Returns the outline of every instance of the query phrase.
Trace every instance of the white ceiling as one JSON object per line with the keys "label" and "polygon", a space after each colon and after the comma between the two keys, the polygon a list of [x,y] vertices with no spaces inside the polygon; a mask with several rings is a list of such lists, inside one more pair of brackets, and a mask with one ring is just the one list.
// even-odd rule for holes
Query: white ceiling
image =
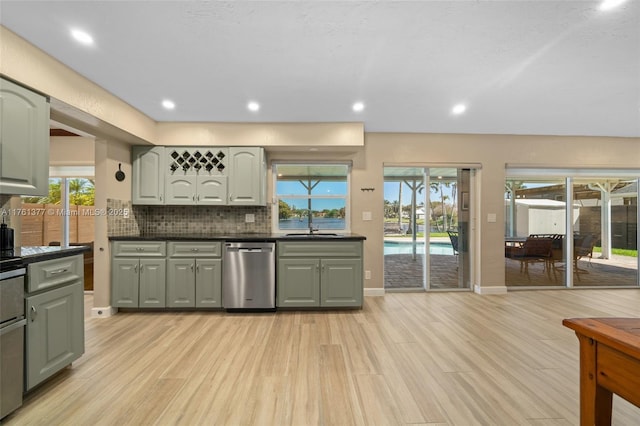
{"label": "white ceiling", "polygon": [[[640,136],[640,0],[629,0],[617,9],[601,12],[598,1],[347,1],[227,2],[203,1],[0,1],[0,23],[157,121],[268,122],[324,122],[363,121],[368,132],[401,132]],[[90,32],[96,41],[93,47],[80,46],[69,37],[72,26]],[[469,105],[465,114],[454,117],[450,109],[459,101]],[[171,98],[177,105],[174,111],[163,110],[161,100]],[[260,112],[252,113],[245,107],[251,99],[261,103]],[[364,112],[356,113],[350,109],[355,100],[365,102]]]}

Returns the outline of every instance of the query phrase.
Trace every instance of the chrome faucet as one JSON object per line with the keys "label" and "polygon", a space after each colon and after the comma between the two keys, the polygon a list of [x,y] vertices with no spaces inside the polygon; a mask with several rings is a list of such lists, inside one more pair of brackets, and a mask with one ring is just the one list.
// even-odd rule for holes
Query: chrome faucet
{"label": "chrome faucet", "polygon": [[315,228],[313,227],[312,218],[312,212],[310,208],[308,212],[309,226],[309,234],[312,234],[320,229],[317,228]]}

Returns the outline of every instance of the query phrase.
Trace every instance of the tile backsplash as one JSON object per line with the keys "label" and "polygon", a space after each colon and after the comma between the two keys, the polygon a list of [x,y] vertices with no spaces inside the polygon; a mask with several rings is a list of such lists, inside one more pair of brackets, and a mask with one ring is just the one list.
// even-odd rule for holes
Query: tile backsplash
{"label": "tile backsplash", "polygon": [[[135,236],[143,234],[214,234],[271,233],[271,206],[148,206],[132,205],[130,201],[107,199],[107,207],[110,211],[119,212],[129,209],[128,218],[121,214],[108,215],[108,236]],[[249,223],[245,222],[247,213],[253,215],[256,221]]]}

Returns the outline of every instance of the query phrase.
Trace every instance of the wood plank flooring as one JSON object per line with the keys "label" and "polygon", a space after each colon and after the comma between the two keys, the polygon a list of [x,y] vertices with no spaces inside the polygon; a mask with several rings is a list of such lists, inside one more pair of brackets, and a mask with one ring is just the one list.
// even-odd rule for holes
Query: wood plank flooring
{"label": "wood plank flooring", "polygon": [[[563,318],[597,316],[640,317],[640,289],[623,290],[576,290],[520,291],[498,296],[482,296],[470,293],[390,293],[383,297],[367,297],[363,310],[282,312],[276,314],[180,313],[159,312],[121,313],[107,319],[86,318],[86,354],[69,368],[28,395],[23,407],[3,422],[8,425],[406,425],[578,425],[578,342],[574,333],[560,324]],[[613,425],[640,425],[640,409],[615,396]],[[91,296],[86,296],[86,303],[91,306]]]}

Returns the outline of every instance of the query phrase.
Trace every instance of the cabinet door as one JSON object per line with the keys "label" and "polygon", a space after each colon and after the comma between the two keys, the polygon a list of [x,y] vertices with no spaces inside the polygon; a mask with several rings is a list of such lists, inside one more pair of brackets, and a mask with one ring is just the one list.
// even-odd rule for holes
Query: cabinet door
{"label": "cabinet door", "polygon": [[323,259],[321,262],[321,283],[320,287],[321,301],[321,306],[354,306],[352,307],[362,306],[363,294],[362,269],[362,263],[361,259]]}
{"label": "cabinet door", "polygon": [[0,79],[0,146],[0,193],[5,194],[43,196],[48,193],[49,141],[49,104],[45,97],[4,79]]}
{"label": "cabinet door", "polygon": [[265,197],[264,186],[266,182],[266,169],[264,161],[264,152],[263,148],[257,147],[231,147],[229,150],[230,161],[229,190],[229,205],[264,205],[265,201]]}
{"label": "cabinet door", "polygon": [[112,274],[111,278],[112,288],[112,307],[137,308],[139,304],[139,260],[131,258],[112,258]]}
{"label": "cabinet door", "polygon": [[226,205],[227,201],[227,176],[220,176],[198,175],[197,184],[197,194],[196,198],[198,204],[209,205]]}
{"label": "cabinet door", "polygon": [[72,284],[51,290],[26,298],[27,320],[25,347],[25,389],[29,390],[71,363],[80,357],[84,352],[84,326],[83,283],[79,280]]}
{"label": "cabinet door", "polygon": [[164,147],[133,146],[132,151],[133,168],[132,175],[132,204],[164,204],[165,182],[165,174],[163,168],[165,164],[164,155]]}
{"label": "cabinet door", "polygon": [[280,307],[293,307],[320,306],[320,280],[319,267],[320,263],[319,259],[297,259],[279,258],[278,263],[277,294],[277,305]]}
{"label": "cabinet door", "polygon": [[209,307],[222,307],[221,289],[222,277],[222,259],[196,259],[195,292],[196,301],[195,306],[204,308]]}
{"label": "cabinet door", "polygon": [[158,308],[166,307],[166,263],[165,259],[140,259],[139,274],[139,307]]}
{"label": "cabinet door", "polygon": [[185,175],[182,174],[178,175],[167,176],[165,191],[165,204],[172,205],[192,205],[196,204],[196,186],[197,176]]}
{"label": "cabinet door", "polygon": [[168,259],[167,296],[167,307],[195,307],[195,259],[191,258],[185,259]]}

